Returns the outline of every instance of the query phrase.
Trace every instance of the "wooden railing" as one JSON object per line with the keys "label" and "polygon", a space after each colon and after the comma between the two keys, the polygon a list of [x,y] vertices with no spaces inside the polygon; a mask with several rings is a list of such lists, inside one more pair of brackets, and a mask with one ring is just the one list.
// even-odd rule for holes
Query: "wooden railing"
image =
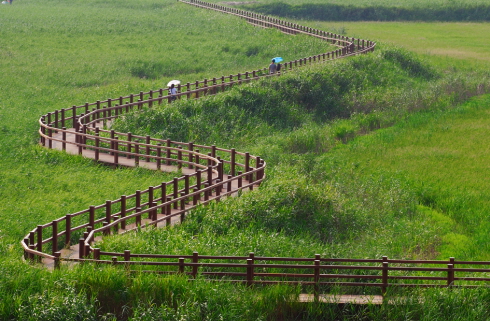
{"label": "wooden railing", "polygon": [[[255,257],[253,253],[243,257],[236,256],[166,255],[134,254],[127,250],[121,253],[104,252],[92,246],[97,236],[119,233],[154,225],[159,226],[172,224],[176,220],[184,220],[187,213],[200,204],[204,204],[257,187],[265,178],[265,163],[260,157],[228,149],[136,135],[104,129],[114,119],[135,109],[150,108],[157,104],[171,103],[167,89],[162,89],[89,103],[48,113],[39,119],[42,146],[74,152],[110,164],[125,166],[144,166],[158,170],[165,170],[165,166],[187,172],[181,177],[104,203],[60,218],[44,225],[39,225],[27,234],[22,242],[25,258],[34,261],[53,261],[56,267],[63,262],[93,262],[122,265],[128,268],[137,265],[155,273],[185,273],[195,278],[199,275],[212,279],[251,284],[267,284],[280,283],[300,284],[311,287],[315,295],[331,286],[346,286],[378,287],[383,294],[388,287],[424,287],[473,286],[490,281],[490,269],[459,266],[475,265],[487,267],[490,262],[447,261],[429,260],[424,261],[380,259],[343,259],[321,258],[319,254],[312,258]],[[238,16],[257,26],[276,28],[288,34],[301,33],[320,38],[341,48],[333,51],[284,63],[281,71],[271,76],[266,68],[178,86],[178,98],[193,99],[225,91],[230,87],[265,77],[278,76],[306,65],[364,53],[374,50],[375,42],[341,36],[253,13],[195,0],[190,0],[185,3]],[[60,249],[69,247],[78,243],[78,256],[69,258],[61,257]]]}
{"label": "wooden railing", "polygon": [[[94,259],[101,264],[121,265],[129,270],[136,265],[141,267],[138,272],[145,272],[167,274],[184,274],[194,279],[200,276],[211,280],[260,285],[283,283],[304,286],[305,289],[310,288],[316,297],[321,293],[333,288],[342,289],[344,293],[349,292],[346,287],[362,287],[369,293],[368,288],[378,288],[383,295],[389,288],[426,287],[473,287],[485,285],[490,281],[488,266],[490,262],[472,261],[458,261],[451,257],[448,261],[440,260],[403,260],[389,259],[385,256],[380,259],[357,259],[323,258],[318,254],[311,258],[271,257],[262,257],[250,252],[248,256],[222,256],[200,255],[196,251],[191,255],[175,255],[133,254],[128,250],[123,253],[105,252],[97,248],[93,250]],[[56,256],[56,266],[60,266],[60,257]],[[477,269],[473,266],[485,266]],[[76,260],[82,262],[87,260]]]}

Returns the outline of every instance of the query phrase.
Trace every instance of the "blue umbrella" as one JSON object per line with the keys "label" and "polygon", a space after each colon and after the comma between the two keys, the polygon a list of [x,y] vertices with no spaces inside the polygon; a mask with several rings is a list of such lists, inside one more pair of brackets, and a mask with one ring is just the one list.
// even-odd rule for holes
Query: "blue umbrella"
{"label": "blue umbrella", "polygon": [[276,63],[283,61],[283,58],[281,57],[276,57],[271,59],[275,60]]}

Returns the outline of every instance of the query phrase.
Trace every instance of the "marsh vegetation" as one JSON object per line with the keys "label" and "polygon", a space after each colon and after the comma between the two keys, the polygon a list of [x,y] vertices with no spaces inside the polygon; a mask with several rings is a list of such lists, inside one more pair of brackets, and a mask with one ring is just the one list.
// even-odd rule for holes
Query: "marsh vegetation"
{"label": "marsh vegetation", "polygon": [[[156,230],[105,239],[100,245],[107,249],[130,249],[160,253],[189,253],[243,255],[251,251],[271,255],[376,258],[385,255],[395,258],[445,259],[449,256],[470,260],[489,260],[490,251],[487,239],[488,177],[488,148],[483,148],[488,129],[490,98],[481,95],[490,91],[488,63],[465,55],[457,58],[435,52],[426,57],[423,42],[413,41],[411,47],[417,54],[402,48],[418,24],[404,24],[405,43],[393,44],[381,43],[373,54],[312,67],[274,79],[241,86],[214,97],[180,102],[128,116],[116,125],[119,130],[234,148],[264,157],[268,163],[268,179],[259,190],[194,212],[186,224],[167,230]],[[87,265],[53,272],[23,262],[20,240],[34,226],[169,179],[166,174],[147,171],[105,168],[83,159],[38,147],[37,120],[41,114],[67,106],[161,87],[174,77],[190,81],[265,67],[271,56],[302,57],[329,50],[324,43],[301,36],[287,36],[276,31],[257,29],[235,18],[194,8],[172,1],[25,1],[0,8],[0,68],[7,77],[0,77],[0,223],[0,319],[41,320],[116,320],[211,320],[320,319],[368,320],[391,319],[409,320],[486,319],[489,292],[485,289],[419,290],[402,294],[415,299],[401,305],[357,308],[291,304],[302,289],[291,287],[248,288],[224,283],[188,282],[185,278],[138,274],[130,275],[118,268]],[[371,23],[345,27],[360,37],[380,41],[386,34]],[[478,54],[484,45],[477,33],[452,30],[464,40],[464,51]],[[314,21],[311,26],[322,25],[343,26]]]}

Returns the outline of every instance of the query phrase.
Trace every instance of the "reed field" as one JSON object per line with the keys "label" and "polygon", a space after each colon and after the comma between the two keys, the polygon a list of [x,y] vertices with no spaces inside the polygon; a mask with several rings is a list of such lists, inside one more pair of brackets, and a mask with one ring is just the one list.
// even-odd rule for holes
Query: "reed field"
{"label": "reed field", "polygon": [[364,1],[350,0],[345,1],[301,0],[297,1],[289,0],[280,1],[274,0],[264,1],[232,1],[228,3],[265,14],[299,19],[329,21],[413,21],[420,22],[425,21],[476,22],[489,21],[490,6],[486,0],[472,1],[466,0],[460,1],[444,0],[428,2],[424,1],[408,0],[394,2],[385,0]]}
{"label": "reed field", "polygon": [[[489,150],[486,143],[489,125],[490,88],[488,23],[436,23],[300,21],[304,25],[379,42],[375,53],[305,68],[300,71],[238,87],[216,96],[172,104],[126,116],[115,124],[117,130],[231,148],[260,156],[267,161],[267,179],[258,190],[193,211],[183,225],[104,238],[97,246],[107,250],[173,254],[246,255],[250,252],[270,256],[378,258],[386,254],[389,258],[490,260],[490,248],[488,240]],[[164,87],[170,79],[179,79],[185,83],[267,67],[271,57],[279,55],[291,60],[333,50],[325,43],[302,36],[288,36],[275,30],[256,28],[239,19],[168,0],[103,1],[49,0],[41,2],[15,0],[12,5],[0,5],[0,236],[0,320],[442,320],[487,320],[490,290],[486,289],[426,289],[395,293],[409,299],[398,304],[366,307],[302,304],[296,303],[301,287],[276,286],[251,288],[229,283],[188,282],[184,277],[126,273],[117,267],[86,265],[52,271],[22,261],[21,239],[36,226],[62,216],[172,179],[177,173],[161,173],[140,169],[115,169],[98,165],[91,161],[38,146],[38,120],[41,115],[60,108]],[[340,4],[362,7],[372,5],[391,6],[387,1],[344,1]],[[478,2],[435,1],[434,7],[486,5]],[[398,2],[400,7],[413,8],[425,5],[414,0]],[[282,3],[301,5],[325,3],[313,0]],[[274,5],[278,2],[264,1],[257,5]]]}

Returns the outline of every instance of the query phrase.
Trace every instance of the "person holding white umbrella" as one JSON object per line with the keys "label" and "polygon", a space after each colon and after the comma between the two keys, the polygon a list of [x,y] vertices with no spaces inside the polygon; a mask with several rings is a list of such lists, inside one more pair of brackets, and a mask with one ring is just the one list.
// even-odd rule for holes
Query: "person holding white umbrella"
{"label": "person holding white umbrella", "polygon": [[171,101],[173,101],[177,99],[176,95],[177,93],[177,88],[175,88],[175,85],[179,85],[180,83],[180,81],[178,80],[171,80],[167,85],[168,88],[169,86],[168,92],[169,90],[169,94],[171,97]]}

